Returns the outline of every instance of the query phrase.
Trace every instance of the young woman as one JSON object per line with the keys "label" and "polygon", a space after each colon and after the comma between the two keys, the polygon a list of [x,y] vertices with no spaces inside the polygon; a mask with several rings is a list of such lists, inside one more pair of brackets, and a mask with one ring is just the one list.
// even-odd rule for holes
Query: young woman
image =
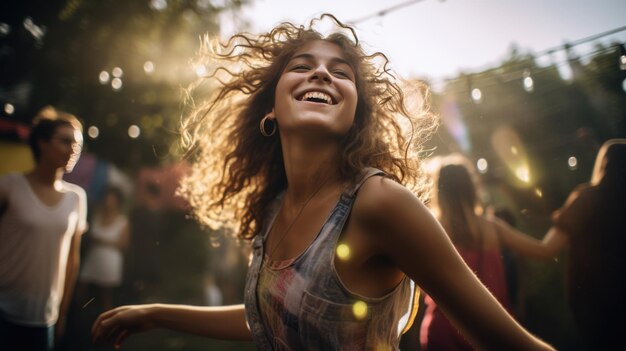
{"label": "young woman", "polygon": [[[473,343],[485,349],[551,349],[519,326],[494,299],[463,262],[440,226],[414,194],[401,184],[421,184],[417,166],[409,151],[433,129],[432,116],[424,111],[418,120],[407,110],[403,92],[385,66],[374,65],[384,55],[365,55],[352,29],[325,14],[353,38],[337,33],[325,37],[312,29],[285,23],[258,37],[242,34],[234,36],[221,54],[213,55],[222,64],[216,74],[221,86],[207,104],[200,107],[185,125],[185,140],[198,157],[193,174],[183,187],[200,219],[209,225],[218,221],[234,224],[240,237],[251,240],[252,253],[245,293],[245,304],[218,308],[166,305],[125,306],[103,313],[93,325],[94,340],[119,345],[129,334],[154,328],[166,328],[222,339],[254,340],[260,350],[343,349],[397,349],[400,335],[410,324],[416,305],[416,284],[429,293]],[[411,129],[406,139],[402,131]]]}
{"label": "young woman", "polygon": [[[510,312],[510,306],[501,251],[502,245],[501,236],[516,234],[504,223],[482,215],[483,211],[480,201],[474,171],[468,160],[459,155],[451,155],[432,162],[439,162],[434,179],[432,206],[436,216],[465,262],[500,303]],[[472,350],[472,347],[450,322],[432,298],[428,294],[425,298],[426,309],[420,332],[420,341],[423,350]],[[539,244],[538,240],[527,238]],[[512,246],[513,251],[518,247]]]}
{"label": "young woman", "polygon": [[122,281],[123,261],[123,252],[128,246],[129,237],[128,220],[122,211],[123,194],[119,188],[109,187],[105,191],[104,197],[94,217],[89,235],[92,242],[83,262],[83,266],[79,276],[80,285],[78,290],[79,296],[83,296],[92,288],[97,292],[98,302],[106,309],[113,307],[113,290],[121,285]]}

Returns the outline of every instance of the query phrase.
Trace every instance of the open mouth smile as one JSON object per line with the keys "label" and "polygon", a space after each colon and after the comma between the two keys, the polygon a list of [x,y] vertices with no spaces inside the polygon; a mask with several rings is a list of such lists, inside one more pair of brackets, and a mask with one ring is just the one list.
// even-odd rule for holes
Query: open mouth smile
{"label": "open mouth smile", "polygon": [[299,101],[318,103],[332,105],[336,104],[336,103],[333,98],[329,94],[319,91],[310,91],[305,93],[301,96],[296,99]]}

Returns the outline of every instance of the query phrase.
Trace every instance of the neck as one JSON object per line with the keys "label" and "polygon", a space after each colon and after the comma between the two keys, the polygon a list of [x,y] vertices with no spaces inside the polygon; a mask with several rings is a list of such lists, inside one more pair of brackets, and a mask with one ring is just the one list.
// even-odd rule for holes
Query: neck
{"label": "neck", "polygon": [[28,175],[32,180],[34,180],[43,185],[55,187],[61,182],[64,172],[64,168],[57,168],[49,167],[39,162],[36,166]]}
{"label": "neck", "polygon": [[338,164],[339,152],[339,147],[338,143],[316,143],[299,140],[286,140],[286,138],[281,138],[283,156],[288,185],[286,195],[286,199],[293,203],[304,203],[310,195],[321,187],[325,188],[335,185],[341,181]]}

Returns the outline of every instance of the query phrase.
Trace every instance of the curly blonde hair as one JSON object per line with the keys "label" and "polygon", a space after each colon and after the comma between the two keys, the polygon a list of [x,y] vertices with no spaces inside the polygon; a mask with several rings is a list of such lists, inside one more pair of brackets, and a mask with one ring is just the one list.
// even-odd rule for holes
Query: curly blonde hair
{"label": "curly blonde hair", "polygon": [[[344,180],[353,180],[366,167],[376,167],[386,172],[389,177],[423,195],[427,193],[425,178],[420,169],[417,155],[422,149],[422,145],[436,128],[436,119],[427,107],[428,89],[422,84],[414,82],[402,88],[388,67],[388,60],[383,53],[365,54],[353,28],[343,24],[332,15],[326,14],[310,21],[308,28],[283,22],[267,33],[259,35],[243,33],[235,35],[226,43],[212,42],[205,38],[200,57],[205,64],[214,65],[205,79],[189,89],[189,104],[191,111],[182,121],[182,146],[193,159],[192,173],[181,183],[180,193],[187,198],[200,222],[211,227],[226,225],[234,229],[240,239],[251,239],[263,229],[271,203],[287,185],[279,134],[280,130],[272,137],[264,137],[259,131],[259,122],[274,106],[275,88],[286,65],[297,50],[310,41],[323,40],[338,45],[355,72],[358,101],[353,126],[342,139],[339,171]],[[197,106],[191,97],[203,82],[217,84],[208,99]],[[338,30],[326,37],[315,29],[316,24],[329,18]],[[407,87],[412,89],[411,99],[407,99]],[[417,103],[408,108],[409,101]]]}

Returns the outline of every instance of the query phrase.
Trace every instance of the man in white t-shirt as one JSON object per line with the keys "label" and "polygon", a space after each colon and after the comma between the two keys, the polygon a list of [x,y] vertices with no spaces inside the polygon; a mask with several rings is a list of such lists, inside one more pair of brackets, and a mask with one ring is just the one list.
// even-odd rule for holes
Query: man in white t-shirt
{"label": "man in white t-shirt", "polygon": [[86,195],[84,189],[62,180],[63,174],[72,170],[82,150],[82,127],[79,121],[72,115],[48,107],[40,112],[31,131],[29,142],[36,164],[35,168],[27,174],[12,173],[0,177],[0,349],[15,350],[52,350],[54,346],[54,334],[61,335],[64,330],[66,317],[78,270],[81,234],[86,230]]}

